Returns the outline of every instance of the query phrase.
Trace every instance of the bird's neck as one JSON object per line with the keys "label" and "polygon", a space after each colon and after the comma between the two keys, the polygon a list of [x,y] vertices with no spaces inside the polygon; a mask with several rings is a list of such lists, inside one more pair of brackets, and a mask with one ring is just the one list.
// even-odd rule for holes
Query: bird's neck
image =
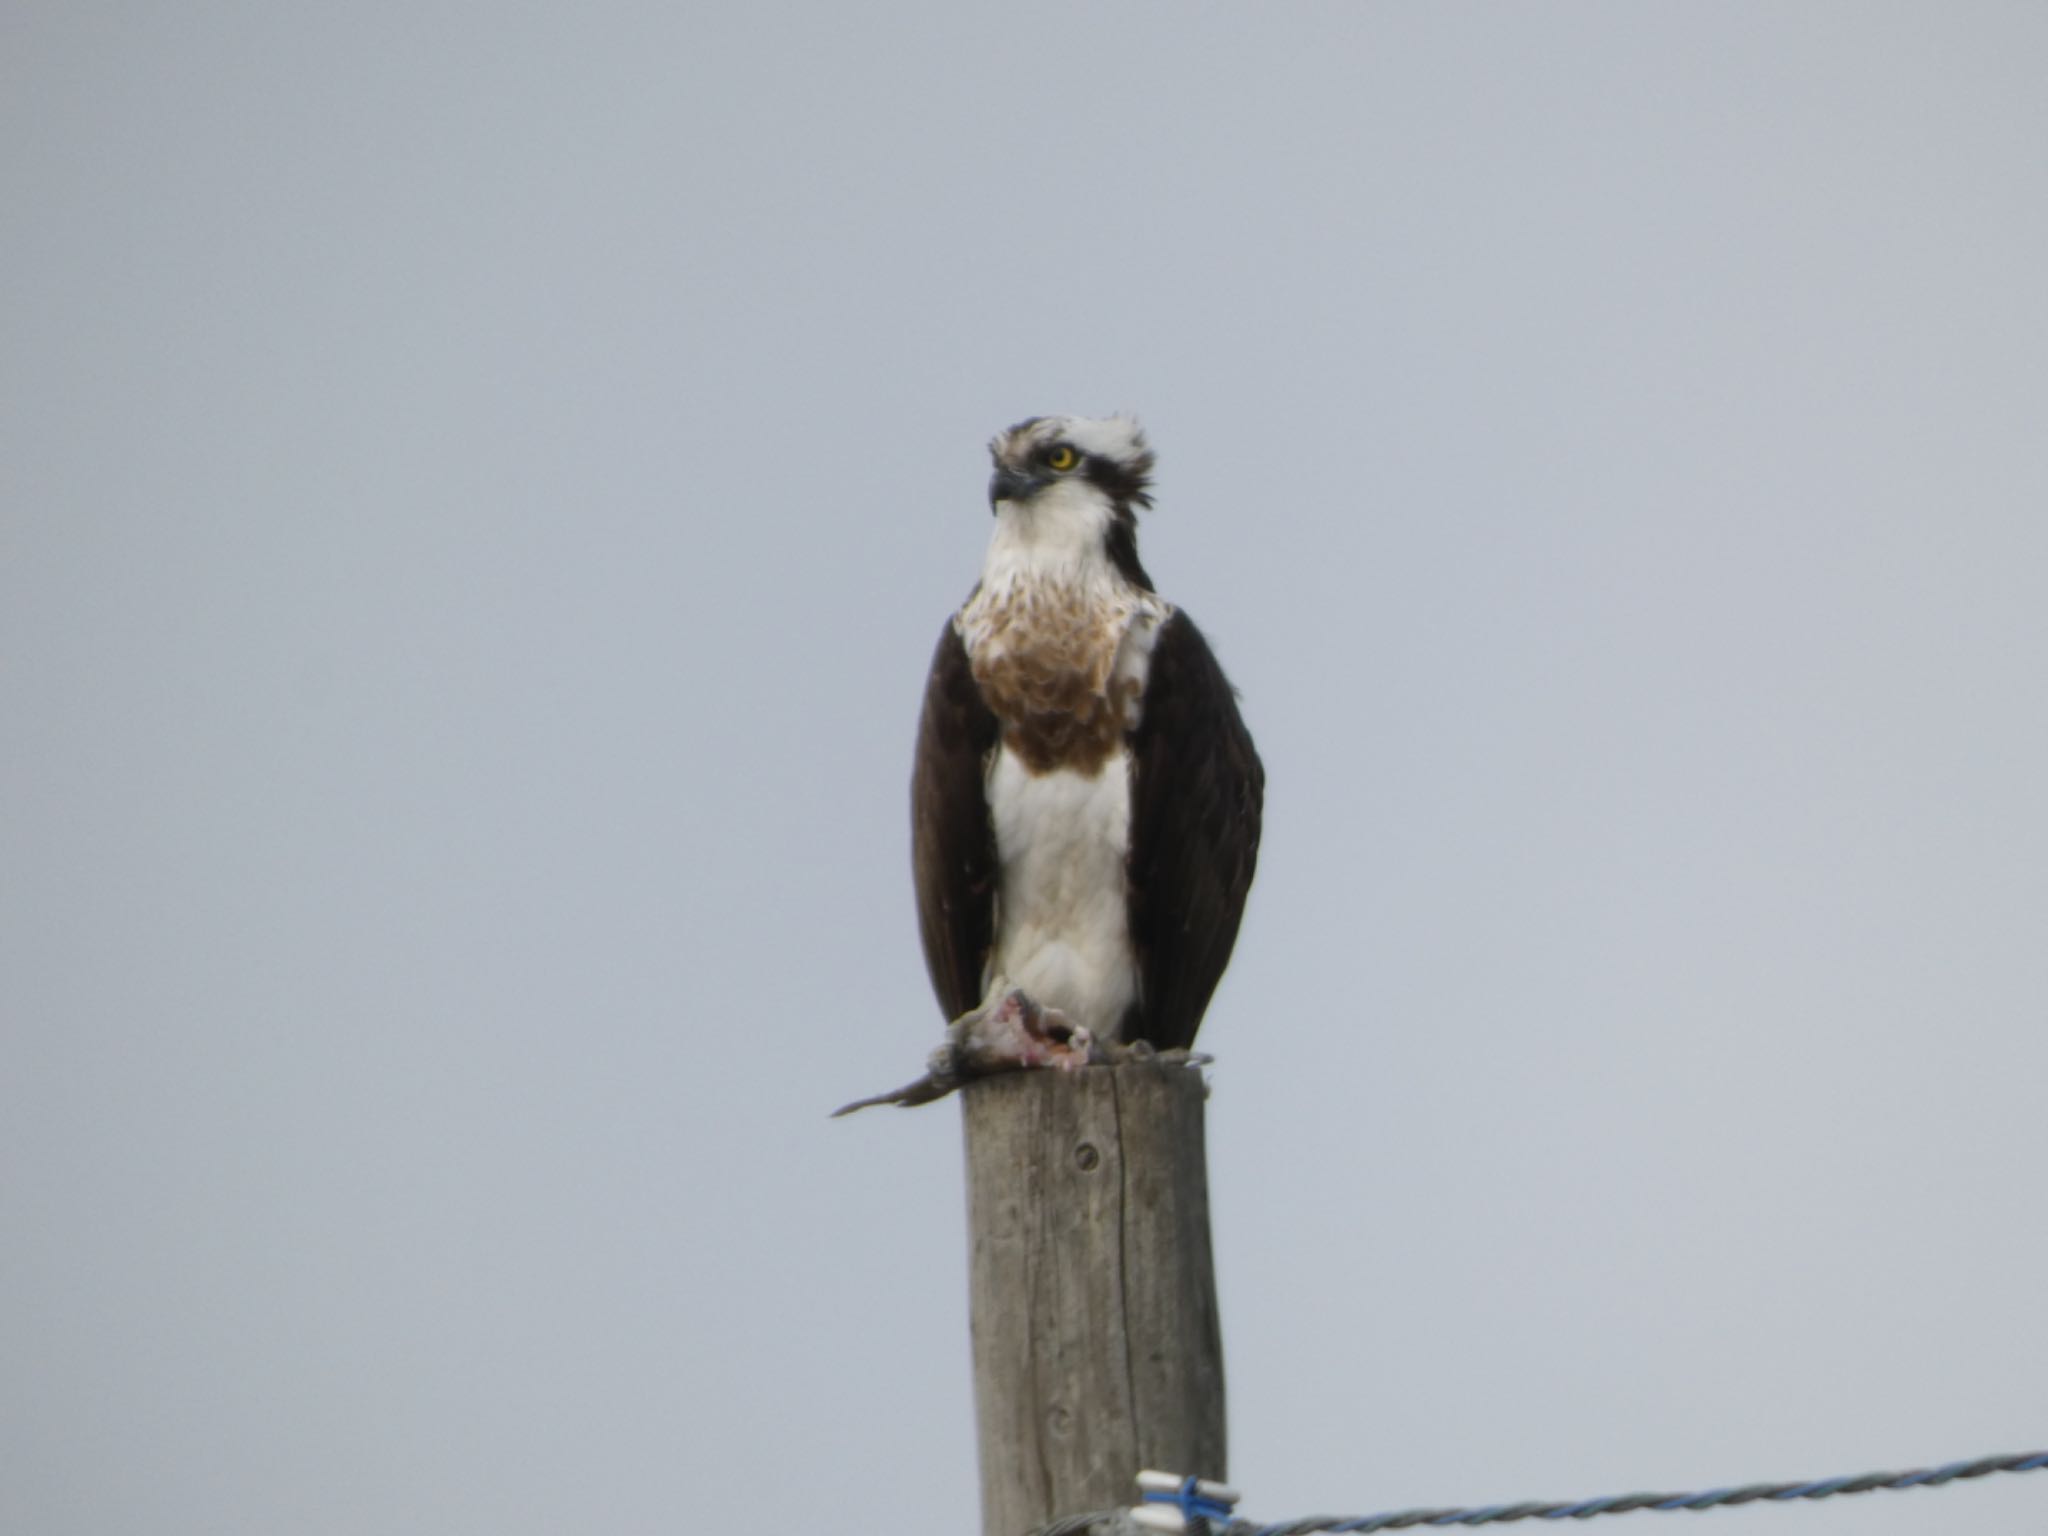
{"label": "bird's neck", "polygon": [[1063,485],[1051,487],[1028,503],[1003,503],[982,569],[982,591],[992,597],[1034,588],[1052,588],[1083,598],[1113,603],[1129,586],[1109,556],[1107,543],[1114,515],[1107,501],[1091,487]]}

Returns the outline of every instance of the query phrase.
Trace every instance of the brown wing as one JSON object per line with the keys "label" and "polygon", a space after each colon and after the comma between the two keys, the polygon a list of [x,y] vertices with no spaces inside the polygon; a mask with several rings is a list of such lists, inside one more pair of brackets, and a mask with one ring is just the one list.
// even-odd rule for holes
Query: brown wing
{"label": "brown wing", "polygon": [[949,620],[935,650],[921,716],[912,781],[912,851],[920,930],[927,965],[940,1006],[949,1020],[980,1005],[983,973],[993,938],[998,856],[985,793],[987,758],[997,741],[997,723],[974,682],[964,644]]}
{"label": "brown wing", "polygon": [[1131,841],[1129,857],[1131,934],[1139,965],[1141,996],[1124,1028],[1126,1040],[1144,1039],[1161,1049],[1188,1048],[1230,957],[1255,869],[1260,837],[1264,773],[1232,690],[1203,637],[1184,613],[1176,612],[1162,627],[1152,656],[1138,729],[1134,732]]}

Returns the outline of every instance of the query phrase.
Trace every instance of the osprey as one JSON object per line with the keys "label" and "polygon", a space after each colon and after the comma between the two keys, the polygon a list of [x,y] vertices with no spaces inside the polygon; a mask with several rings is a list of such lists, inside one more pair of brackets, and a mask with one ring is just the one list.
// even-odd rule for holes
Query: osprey
{"label": "osprey", "polygon": [[996,522],[978,585],[941,633],[926,686],[913,775],[913,859],[922,945],[937,998],[948,1019],[1023,1015],[1034,1038],[1042,1035],[1039,1007],[1098,1042],[1188,1048],[1231,953],[1257,860],[1264,773],[1226,677],[1193,621],[1156,593],[1136,551],[1136,510],[1148,507],[1153,456],[1135,420],[1059,417],[1030,418],[995,437],[989,499]]}

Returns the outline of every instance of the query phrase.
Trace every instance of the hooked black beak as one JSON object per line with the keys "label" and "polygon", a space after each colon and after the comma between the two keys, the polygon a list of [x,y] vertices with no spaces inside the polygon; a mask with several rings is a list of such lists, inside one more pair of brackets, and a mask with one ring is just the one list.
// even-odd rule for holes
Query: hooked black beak
{"label": "hooked black beak", "polygon": [[992,476],[989,487],[989,496],[992,513],[1001,501],[1025,501],[1047,483],[1045,477],[1030,475],[1010,467],[998,467]]}

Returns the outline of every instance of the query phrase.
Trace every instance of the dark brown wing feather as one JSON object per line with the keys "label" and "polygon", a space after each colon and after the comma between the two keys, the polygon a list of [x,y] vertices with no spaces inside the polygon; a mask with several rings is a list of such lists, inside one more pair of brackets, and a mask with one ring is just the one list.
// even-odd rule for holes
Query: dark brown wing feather
{"label": "dark brown wing feather", "polygon": [[927,965],[940,1006],[949,1020],[981,1004],[982,973],[993,941],[994,901],[997,885],[997,851],[985,793],[986,757],[996,743],[998,727],[973,678],[964,644],[949,620],[935,650],[921,716],[912,781],[913,866],[921,936]]}
{"label": "dark brown wing feather", "polygon": [[1129,855],[1131,931],[1140,971],[1141,997],[1124,1026],[1126,1040],[1144,1039],[1163,1050],[1189,1047],[1230,956],[1255,868],[1260,837],[1264,773],[1232,691],[1205,640],[1184,613],[1176,612],[1161,629],[1152,657],[1139,725],[1133,736],[1131,849]]}

